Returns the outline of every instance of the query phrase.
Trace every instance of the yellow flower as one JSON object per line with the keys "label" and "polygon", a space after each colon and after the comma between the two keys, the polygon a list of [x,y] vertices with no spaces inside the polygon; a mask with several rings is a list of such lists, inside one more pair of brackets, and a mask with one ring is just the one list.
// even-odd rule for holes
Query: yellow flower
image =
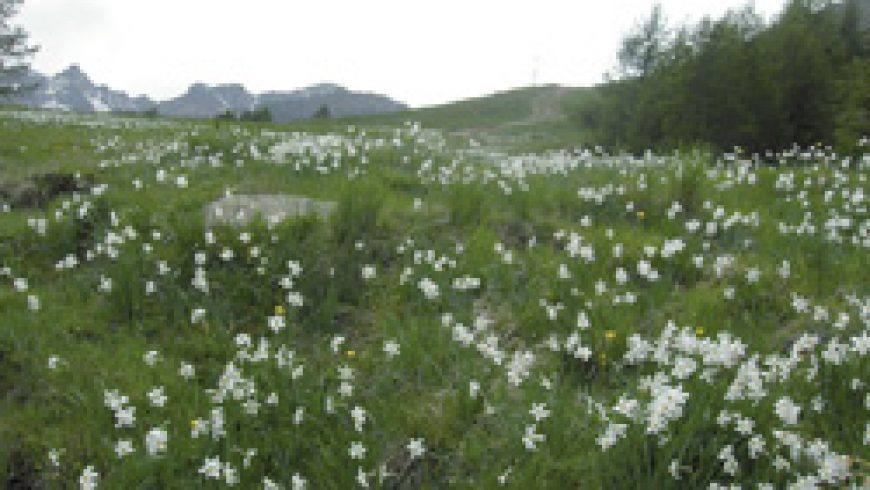
{"label": "yellow flower", "polygon": [[284,305],[278,305],[276,306],[275,307],[275,315],[280,316],[284,315],[285,314],[285,310],[283,306]]}
{"label": "yellow flower", "polygon": [[643,220],[645,217],[645,212],[643,211],[637,211],[637,213],[636,214],[638,219]]}
{"label": "yellow flower", "polygon": [[353,358],[356,356],[356,352],[354,350],[350,350],[346,351],[347,358]]}
{"label": "yellow flower", "polygon": [[605,338],[608,340],[613,340],[616,336],[617,335],[615,331],[613,330],[607,330],[605,333]]}
{"label": "yellow flower", "polygon": [[696,336],[702,336],[704,333],[704,328],[699,326],[695,328],[695,332]]}

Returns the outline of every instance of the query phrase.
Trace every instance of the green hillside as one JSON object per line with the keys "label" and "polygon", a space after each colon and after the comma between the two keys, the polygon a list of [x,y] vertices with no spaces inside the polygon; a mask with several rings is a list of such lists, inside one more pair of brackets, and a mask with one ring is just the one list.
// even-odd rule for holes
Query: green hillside
{"label": "green hillside", "polygon": [[575,88],[550,85],[546,86],[520,88],[436,106],[391,113],[320,121],[305,121],[290,126],[301,128],[335,129],[350,124],[369,126],[396,126],[408,121],[419,122],[423,127],[442,130],[448,136],[472,137],[488,147],[506,149],[519,152],[562,148],[585,144],[593,144],[589,131],[583,129],[574,116],[575,112],[598,90],[594,88]]}
{"label": "green hillside", "polygon": [[[572,150],[579,140],[565,135],[563,150],[529,152],[534,145],[556,145],[563,135],[536,140],[533,135],[571,124],[551,108],[566,107],[588,93],[537,87],[408,114],[288,125],[90,116],[42,111],[0,110],[0,481],[7,488],[343,488],[717,488],[856,487],[870,482],[870,276],[869,153],[855,160],[816,147],[776,152],[774,165],[761,165],[739,154],[686,153],[638,158]],[[332,214],[285,217],[293,209],[233,208],[234,198],[255,202],[263,196],[302,196],[334,203]],[[239,209],[251,210],[252,220],[244,224]]]}

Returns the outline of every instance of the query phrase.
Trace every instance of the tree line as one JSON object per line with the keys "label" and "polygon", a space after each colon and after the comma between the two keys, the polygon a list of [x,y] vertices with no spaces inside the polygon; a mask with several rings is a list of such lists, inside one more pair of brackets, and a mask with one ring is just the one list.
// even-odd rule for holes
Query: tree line
{"label": "tree line", "polygon": [[798,145],[832,144],[843,151],[854,151],[860,138],[870,133],[870,59],[868,45],[870,2],[863,0],[837,2],[810,0],[791,0],[775,20],[768,25],[751,6],[731,11],[718,20],[707,18],[695,24],[669,28],[658,4],[648,17],[623,39],[619,56],[621,76],[601,86],[573,111],[575,121],[605,145],[636,152],[702,144],[727,151],[736,146],[752,153]]}

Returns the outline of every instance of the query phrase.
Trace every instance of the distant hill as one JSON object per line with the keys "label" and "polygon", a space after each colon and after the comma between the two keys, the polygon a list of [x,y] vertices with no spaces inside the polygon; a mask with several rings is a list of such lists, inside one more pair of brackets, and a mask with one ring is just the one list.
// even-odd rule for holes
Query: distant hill
{"label": "distant hill", "polygon": [[324,104],[335,117],[384,113],[407,109],[406,105],[379,94],[351,91],[338,85],[325,83],[291,91],[272,91],[261,94],[250,93],[242,84],[207,85],[199,82],[192,84],[184,94],[166,101],[155,101],[145,96],[135,97],[93,82],[78,65],[74,64],[53,76],[31,73],[20,77],[19,83],[27,85],[37,84],[37,89],[13,97],[10,102],[31,107],[86,112],[143,112],[155,109],[158,114],[173,117],[208,118],[230,111],[243,112],[265,107],[271,111],[274,122],[288,122],[310,118]]}
{"label": "distant hill", "polygon": [[[584,130],[573,118],[577,106],[581,106],[597,96],[600,87],[570,87],[555,85],[538,86],[517,88],[435,106],[409,109],[396,112],[340,118],[319,122],[316,127],[326,130],[333,130],[345,125],[376,126],[392,126],[409,121],[420,122],[423,128],[444,130],[446,136],[470,137],[483,146],[510,150],[517,152],[536,151],[595,144],[593,135]],[[306,122],[303,127],[312,127],[313,122]]]}

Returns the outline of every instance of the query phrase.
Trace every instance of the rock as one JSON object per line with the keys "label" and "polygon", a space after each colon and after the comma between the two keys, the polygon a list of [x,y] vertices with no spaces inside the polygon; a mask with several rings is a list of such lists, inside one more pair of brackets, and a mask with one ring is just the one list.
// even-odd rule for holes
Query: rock
{"label": "rock", "polygon": [[337,208],[337,203],[333,201],[323,201],[300,196],[286,195],[232,195],[221,199],[206,206],[204,213],[205,222],[206,226],[225,224],[237,226],[249,223],[258,215],[270,224],[274,224],[289,218],[296,218],[315,214],[324,219],[330,215]]}

